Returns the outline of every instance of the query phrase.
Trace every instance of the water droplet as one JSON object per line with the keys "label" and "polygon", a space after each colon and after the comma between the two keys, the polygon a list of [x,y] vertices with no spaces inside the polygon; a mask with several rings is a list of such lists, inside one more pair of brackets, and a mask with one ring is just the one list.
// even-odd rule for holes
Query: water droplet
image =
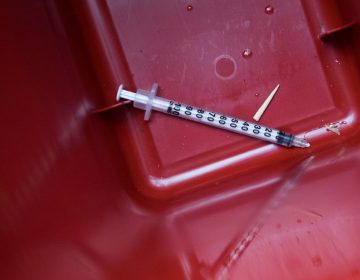
{"label": "water droplet", "polygon": [[342,121],[341,120],[340,124],[344,125],[348,123],[346,121]]}
{"label": "water droplet", "polygon": [[189,11],[189,12],[193,10],[193,6],[192,5],[188,5],[187,7],[187,11]]}
{"label": "water droplet", "polygon": [[259,93],[255,93],[255,97],[258,97],[259,95]]}
{"label": "water droplet", "polygon": [[249,49],[247,48],[243,51],[242,56],[245,58],[250,58],[252,55],[252,51]]}
{"label": "water droplet", "polygon": [[271,6],[269,5],[265,7],[265,13],[269,15],[270,15],[274,13],[274,8]]}

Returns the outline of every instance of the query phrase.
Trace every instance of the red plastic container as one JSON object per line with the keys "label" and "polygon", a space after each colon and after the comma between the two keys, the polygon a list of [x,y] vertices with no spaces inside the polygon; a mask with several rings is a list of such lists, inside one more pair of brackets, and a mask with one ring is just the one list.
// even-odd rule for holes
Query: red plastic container
{"label": "red plastic container", "polygon": [[[358,1],[249,1],[115,1],[111,0],[57,1],[16,1],[1,4],[1,109],[0,222],[0,279],[360,279],[359,149],[360,29],[360,5]],[[159,96],[180,101],[244,119],[250,119],[277,83],[281,88],[259,123],[305,137],[311,144],[311,149],[288,149],[153,112],[151,122],[143,122],[143,112],[126,105],[101,112],[96,110],[115,104],[115,94],[120,83],[130,90],[150,88],[154,81],[160,85]],[[339,134],[328,129],[331,125],[339,130]]]}

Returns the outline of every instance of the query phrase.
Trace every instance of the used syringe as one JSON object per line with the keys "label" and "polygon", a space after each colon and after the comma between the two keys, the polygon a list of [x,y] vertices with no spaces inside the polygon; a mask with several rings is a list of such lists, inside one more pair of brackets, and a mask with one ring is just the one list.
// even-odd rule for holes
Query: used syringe
{"label": "used syringe", "polygon": [[158,85],[154,84],[150,92],[139,88],[136,93],[130,91],[124,90],[122,85],[120,85],[116,97],[117,102],[122,98],[128,100],[132,100],[135,108],[145,110],[145,114],[144,119],[149,121],[152,109],[160,112],[179,117],[204,124],[216,127],[240,134],[263,140],[287,147],[291,147],[292,146],[304,148],[310,147],[310,144],[304,139],[296,137],[294,135],[271,128],[245,121],[229,116],[205,110],[191,105],[183,104],[179,102],[170,100],[156,96]]}

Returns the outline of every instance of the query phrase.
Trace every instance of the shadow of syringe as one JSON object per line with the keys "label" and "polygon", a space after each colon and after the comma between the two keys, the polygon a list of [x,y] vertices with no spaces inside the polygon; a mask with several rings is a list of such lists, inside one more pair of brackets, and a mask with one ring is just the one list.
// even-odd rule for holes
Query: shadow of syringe
{"label": "shadow of syringe", "polygon": [[238,235],[232,240],[219,257],[211,268],[207,266],[202,269],[202,275],[205,279],[210,280],[210,279],[221,280],[227,279],[231,269],[240,258],[255,238],[265,223],[283,201],[289,193],[297,184],[301,176],[303,176],[308,169],[310,164],[313,160],[314,156],[305,159],[294,167],[288,172],[286,177],[280,185],[279,189],[275,193],[260,211],[252,224],[245,232],[245,234]]}

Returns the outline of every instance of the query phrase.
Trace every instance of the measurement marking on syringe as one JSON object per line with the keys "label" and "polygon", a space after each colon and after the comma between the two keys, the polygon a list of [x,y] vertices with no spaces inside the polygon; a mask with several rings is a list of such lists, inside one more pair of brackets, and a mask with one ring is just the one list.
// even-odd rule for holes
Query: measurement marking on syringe
{"label": "measurement marking on syringe", "polygon": [[[207,122],[213,125],[218,123],[217,127],[218,126],[228,126],[227,128],[229,129],[241,131],[245,134],[251,133],[256,135],[261,134],[261,130],[263,130],[263,136],[270,138],[273,136],[278,140],[278,135],[272,135],[273,130],[271,128],[263,127],[259,125],[255,124],[251,124],[245,121],[241,121],[241,120],[224,115],[222,115],[191,106],[179,103],[175,103],[174,101],[169,101],[169,105],[167,111],[170,114],[175,115],[173,116],[186,115],[183,117],[190,118],[195,118],[202,122]],[[276,134],[281,134],[278,130]]]}
{"label": "measurement marking on syringe", "polygon": [[129,100],[133,100],[134,107],[145,110],[144,120],[149,120],[152,109],[153,110],[179,117],[204,124],[227,130],[252,137],[269,142],[288,147],[295,146],[305,148],[311,146],[305,139],[298,138],[291,134],[280,131],[276,129],[270,128],[242,120],[222,114],[209,111],[190,105],[183,104],[160,97],[156,96],[158,86],[155,83],[150,91],[139,90],[135,93],[130,91],[124,90],[122,86],[119,87],[117,95],[117,100],[123,98]]}

